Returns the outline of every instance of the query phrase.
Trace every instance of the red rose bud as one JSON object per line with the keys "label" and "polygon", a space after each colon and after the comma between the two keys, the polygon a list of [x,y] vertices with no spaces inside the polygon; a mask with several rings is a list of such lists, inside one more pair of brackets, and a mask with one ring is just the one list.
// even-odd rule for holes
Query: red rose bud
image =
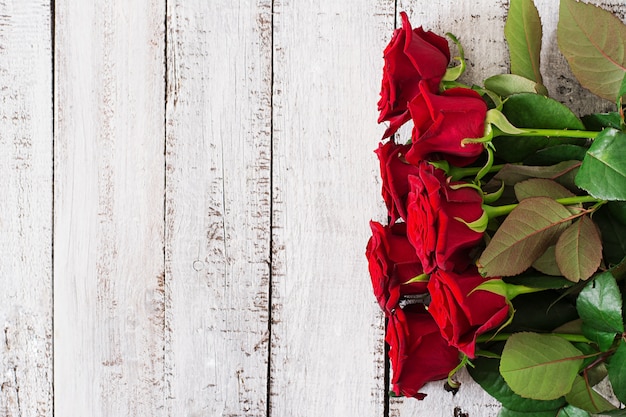
{"label": "red rose bud", "polygon": [[479,228],[468,226],[485,218],[482,206],[482,197],[476,189],[468,187],[458,187],[462,182],[452,182],[448,183],[445,172],[423,161],[418,164],[418,174],[409,176],[410,191],[407,198],[407,234],[422,264],[425,273],[430,273],[437,268],[449,271],[462,271],[470,264],[468,252],[481,241],[483,234]]}
{"label": "red rose bud", "polygon": [[444,91],[441,95],[433,94],[426,83],[420,83],[420,93],[409,104],[410,113],[414,123],[412,138],[413,145],[406,156],[407,161],[414,164],[421,160],[437,160],[444,159],[456,166],[465,166],[475,161],[485,149],[482,143],[462,144],[462,140],[468,138],[483,138],[487,108],[486,104],[479,94],[468,88],[455,88]]}
{"label": "red rose bud", "polygon": [[450,345],[441,335],[439,328],[431,316],[420,306],[416,305],[405,310],[397,309],[394,314],[390,316],[387,328],[386,341],[390,345],[389,354],[392,371],[392,383],[394,392],[398,395],[423,399],[426,395],[418,391],[428,382],[444,379],[460,363],[458,350]]}
{"label": "red rose bud", "polygon": [[419,81],[424,80],[430,91],[438,91],[440,82],[446,71],[450,58],[449,46],[447,40],[429,31],[425,32],[422,28],[412,29],[406,14],[401,12],[403,27],[395,31],[389,44],[384,51],[384,64],[382,85],[378,107],[380,114],[378,122],[389,121],[390,125],[382,138],[390,137],[401,126],[411,118],[406,105],[419,93]]}
{"label": "red rose bud", "polygon": [[440,328],[442,336],[453,346],[457,348],[471,358],[475,358],[475,346],[477,336],[496,329],[508,318],[509,312],[508,302],[504,296],[481,290],[473,291],[476,287],[485,282],[484,278],[479,274],[477,268],[473,267],[461,274],[439,270],[435,271],[430,278],[428,289],[431,295],[431,301],[428,310]]}
{"label": "red rose bud", "polygon": [[413,165],[406,163],[403,157],[406,152],[410,149],[410,145],[400,145],[388,141],[385,145],[381,144],[375,152],[378,156],[380,164],[382,183],[382,195],[388,209],[390,219],[390,223],[394,223],[400,218],[406,220],[406,201],[409,191],[409,187],[408,176],[417,173],[418,169]]}
{"label": "red rose bud", "polygon": [[385,227],[373,220],[370,224],[372,231],[372,236],[368,242],[366,252],[374,294],[383,311],[388,315],[397,308],[401,296],[411,294],[421,294],[426,292],[427,282],[408,282],[424,273],[415,251],[406,237],[406,226],[403,222]]}

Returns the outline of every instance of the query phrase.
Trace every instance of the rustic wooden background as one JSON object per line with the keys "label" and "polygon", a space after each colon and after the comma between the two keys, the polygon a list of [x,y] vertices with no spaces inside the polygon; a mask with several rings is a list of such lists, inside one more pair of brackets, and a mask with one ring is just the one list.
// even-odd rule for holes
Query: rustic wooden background
{"label": "rustic wooden background", "polygon": [[[502,34],[508,1],[386,0],[0,0],[0,387],[0,416],[256,416],[277,417],[496,416],[499,407],[465,377],[461,391],[455,397],[431,383],[425,402],[386,398],[383,321],[371,292],[364,254],[369,218],[384,219],[375,149],[385,127],[376,125],[382,55],[401,10],[407,10],[414,25],[461,37],[470,67],[464,79],[470,82],[507,70],[507,53]],[[581,112],[610,108],[610,103],[594,100],[580,90],[555,46],[557,1],[538,0],[537,4],[544,22],[543,72],[551,94]],[[624,0],[597,1],[624,19]]]}

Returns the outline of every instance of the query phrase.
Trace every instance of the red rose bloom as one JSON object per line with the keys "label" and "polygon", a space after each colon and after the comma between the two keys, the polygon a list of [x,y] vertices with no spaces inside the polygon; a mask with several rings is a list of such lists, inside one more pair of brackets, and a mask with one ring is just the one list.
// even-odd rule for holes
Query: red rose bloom
{"label": "red rose bloom", "polygon": [[505,297],[488,291],[480,290],[471,293],[476,287],[486,281],[473,266],[462,274],[437,270],[431,275],[428,286],[431,296],[431,301],[428,310],[440,328],[443,336],[451,345],[457,348],[471,358],[475,357],[475,346],[477,336],[495,329],[508,318],[509,307]]}
{"label": "red rose bloom", "polygon": [[427,282],[405,283],[424,272],[413,248],[406,237],[406,226],[402,223],[395,224],[385,227],[373,220],[370,224],[372,231],[372,236],[368,242],[366,252],[374,294],[384,312],[388,315],[397,307],[401,296],[411,294],[421,294],[426,292]]}
{"label": "red rose bloom", "polygon": [[484,125],[487,109],[487,105],[478,93],[470,89],[464,88],[455,88],[444,91],[441,95],[433,94],[428,83],[420,82],[420,94],[416,94],[409,104],[410,113],[414,123],[412,138],[413,145],[405,157],[409,162],[415,164],[420,160],[435,160],[444,159],[456,166],[465,166],[475,161],[485,148],[481,143],[462,146],[461,141],[466,138],[481,138],[484,134]]}
{"label": "red rose bloom", "polygon": [[409,186],[408,175],[417,174],[418,169],[413,165],[406,163],[404,156],[410,148],[410,145],[398,145],[391,141],[384,144],[380,144],[379,148],[375,151],[379,158],[382,181],[382,195],[388,209],[390,219],[390,223],[394,223],[400,218],[406,220],[406,201],[409,191]]}
{"label": "red rose bloom", "polygon": [[445,172],[422,160],[418,165],[419,170],[418,174],[409,176],[410,191],[407,200],[407,235],[421,261],[425,273],[431,273],[436,267],[448,271],[454,270],[461,271],[469,264],[468,250],[474,247],[481,241],[483,234],[473,230],[461,221],[468,223],[474,222],[483,216],[482,197],[474,188],[465,188],[453,189],[459,182],[448,183]]}
{"label": "red rose bloom", "polygon": [[446,378],[451,370],[459,364],[459,355],[457,349],[450,346],[442,336],[437,325],[430,315],[418,304],[404,310],[398,308],[389,319],[386,337],[386,342],[390,345],[389,354],[392,370],[392,379],[393,389],[396,394],[423,399],[426,395],[418,392],[427,382],[439,380]]}
{"label": "red rose bloom", "polygon": [[450,54],[447,40],[429,31],[425,32],[422,28],[412,29],[406,14],[401,12],[403,27],[395,31],[389,44],[384,51],[384,64],[382,85],[378,107],[380,114],[378,122],[390,121],[390,125],[382,138],[390,137],[399,127],[411,118],[406,105],[419,93],[419,80],[424,80],[430,91],[438,91],[440,82],[445,72],[450,59]]}

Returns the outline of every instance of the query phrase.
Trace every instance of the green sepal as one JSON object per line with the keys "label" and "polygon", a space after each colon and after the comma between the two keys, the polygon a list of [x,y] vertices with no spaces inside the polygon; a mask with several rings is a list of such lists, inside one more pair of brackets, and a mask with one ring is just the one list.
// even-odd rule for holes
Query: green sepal
{"label": "green sepal", "polygon": [[[526,131],[518,128],[513,125],[506,117],[502,112],[496,109],[492,109],[487,111],[485,124],[486,122],[498,128],[499,131],[510,135],[523,135]],[[497,133],[494,133],[495,136],[498,136]]]}
{"label": "green sepal", "polygon": [[463,223],[468,227],[475,232],[480,233],[484,233],[487,227],[489,220],[488,214],[484,211],[480,218],[472,222],[468,222],[458,217],[454,217],[454,219]]}
{"label": "green sepal", "polygon": [[407,281],[402,283],[401,285],[406,285],[414,283],[423,282],[428,282],[430,277],[430,275],[428,274],[421,274],[414,277]]}
{"label": "green sepal", "polygon": [[504,192],[505,188],[505,184],[501,180],[501,185],[499,189],[496,191],[492,193],[484,193],[483,196],[483,202],[486,204],[491,204],[495,202],[501,198]]}
{"label": "green sepal", "polygon": [[450,170],[450,164],[445,160],[441,160],[437,161],[428,161],[428,163],[438,169],[439,169],[443,170],[447,175]]}
{"label": "green sepal", "polygon": [[475,287],[470,293],[481,290],[490,292],[504,297],[508,300],[511,300],[520,295],[538,292],[547,290],[544,288],[537,288],[514,284],[507,283],[500,279],[489,279]]}
{"label": "green sepal", "polygon": [[457,66],[453,67],[447,69],[442,79],[442,81],[446,82],[455,81],[465,72],[466,68],[466,64],[463,47],[457,37],[451,33],[446,33],[446,36],[452,40],[456,45],[459,51],[459,56],[453,58],[458,60],[461,63]]}

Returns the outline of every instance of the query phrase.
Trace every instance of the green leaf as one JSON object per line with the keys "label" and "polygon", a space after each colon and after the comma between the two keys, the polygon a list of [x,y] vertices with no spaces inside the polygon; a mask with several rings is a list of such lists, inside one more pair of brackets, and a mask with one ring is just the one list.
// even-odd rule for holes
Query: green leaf
{"label": "green leaf", "polygon": [[543,85],[522,76],[513,74],[500,74],[487,78],[484,82],[485,87],[502,97],[506,97],[520,93],[529,93],[547,95],[547,91]]}
{"label": "green leaf", "polygon": [[537,412],[554,410],[565,405],[565,401],[564,397],[548,401],[534,400],[522,397],[515,393],[506,383],[500,374],[499,369],[500,360],[498,359],[480,357],[472,360],[474,367],[467,367],[470,376],[488,393],[502,404],[502,406],[511,411],[520,412]]}
{"label": "green leaf", "polygon": [[[587,370],[587,378],[591,387],[596,385],[605,379],[608,375],[606,364],[603,362],[598,364]],[[595,360],[595,358],[588,358],[591,360]]]}
{"label": "green leaf", "polygon": [[506,382],[514,392],[521,396],[539,400],[551,400],[556,399],[570,392],[582,361],[582,353],[567,341],[557,336],[525,332],[512,334],[507,341],[502,354],[500,366],[500,372]]}
{"label": "green leaf", "polygon": [[621,83],[620,88],[618,92],[616,103],[618,109],[621,109],[623,105],[623,98],[625,94],[626,96],[626,72],[625,75]]}
{"label": "green leaf", "polygon": [[[558,333],[581,334],[582,334],[582,321],[579,317],[577,319],[567,322],[557,328],[553,329],[553,332]],[[584,353],[585,351],[579,348]]]}
{"label": "green leaf", "polygon": [[616,409],[614,410],[606,411],[600,414],[603,416],[622,417],[626,417],[626,409]]}
{"label": "green leaf", "polygon": [[593,214],[593,219],[600,230],[602,241],[603,251],[603,255],[606,263],[610,265],[618,264],[626,255],[626,224],[622,223],[610,208],[611,205],[619,202],[609,202]]}
{"label": "green leaf", "polygon": [[521,181],[532,178],[546,178],[554,180],[569,189],[574,186],[574,178],[581,163],[580,161],[573,160],[571,161],[564,161],[551,166],[532,166],[508,164],[502,167],[500,171],[494,176],[494,179],[504,182],[505,185],[512,186]]}
{"label": "green leaf", "polygon": [[[568,129],[581,130],[585,127],[578,117],[566,106],[555,100],[536,94],[522,93],[510,96],[503,104],[502,112],[513,125],[519,128]],[[497,156],[509,162],[518,162],[522,161],[537,151],[547,147],[571,143],[578,145],[586,143],[584,139],[558,138],[521,136],[508,137],[502,136],[493,138],[492,143],[495,147]]]}
{"label": "green leaf", "polygon": [[505,407],[502,407],[497,417],[554,417],[558,411],[558,409],[544,411],[526,412],[522,412],[511,410]]}
{"label": "green leaf", "polygon": [[[597,360],[600,356],[601,351],[592,344],[579,342],[572,342],[573,345],[578,349],[586,356],[583,362],[581,369],[585,369]],[[593,386],[593,385],[588,377],[589,384]],[[581,322],[581,332],[582,330],[582,320]],[[580,332],[575,333],[580,335]],[[588,368],[586,372],[589,372]]]}
{"label": "green leaf", "polygon": [[567,228],[571,222],[571,214],[567,208],[547,197],[533,197],[521,201],[506,218],[487,246],[477,262],[480,273],[487,277],[516,275],[526,270],[550,245],[554,244],[561,232]]}
{"label": "green leaf", "polygon": [[588,385],[583,377],[576,375],[571,391],[566,395],[566,399],[571,405],[595,414],[614,409],[616,408],[602,396],[596,392],[593,388]]}
{"label": "green leaf", "polygon": [[591,415],[586,411],[578,408],[571,405],[569,405],[560,410],[556,417],[588,417]]}
{"label": "green leaf", "polygon": [[624,326],[622,316],[622,300],[620,291],[613,275],[608,271],[597,275],[595,279],[589,282],[580,293],[577,299],[576,306],[579,314],[583,321],[583,333],[590,339],[596,341],[602,350],[606,351],[610,348],[617,333],[624,333]]}
{"label": "green leaf", "polygon": [[511,73],[516,74],[541,84],[542,80],[540,69],[540,56],[542,37],[542,30],[540,18],[537,10],[532,0],[511,0],[504,31],[507,42],[509,46],[511,66]]}
{"label": "green leaf", "polygon": [[617,93],[617,109],[620,113],[620,124],[619,129],[623,131],[626,127],[626,123],[624,120],[624,96],[626,96],[626,73],[624,73],[624,77]]}
{"label": "green leaf", "polygon": [[602,243],[596,226],[589,216],[586,215],[581,217],[562,233],[557,242],[555,249],[556,261],[560,270],[564,276],[572,282],[576,282],[590,278],[597,270],[602,260]]}
{"label": "green leaf", "polygon": [[626,403],[626,342],[622,339],[616,351],[610,359],[608,366],[608,374],[611,385],[616,396],[622,403]]}
{"label": "green leaf", "polygon": [[541,196],[556,199],[575,196],[575,194],[553,180],[542,178],[533,178],[515,184],[514,188],[517,199],[520,201],[527,198],[534,197],[539,197]]}
{"label": "green leaf", "polygon": [[562,275],[556,261],[555,249],[556,245],[550,245],[546,250],[538,259],[533,262],[532,267],[541,272],[547,275],[556,276],[560,276]]}
{"label": "green leaf", "polygon": [[572,405],[567,405],[566,407],[562,408],[559,412],[556,417],[589,417],[590,415],[587,411],[583,410]]}
{"label": "green leaf", "polygon": [[600,131],[607,127],[611,127],[616,129],[620,129],[620,116],[618,112],[611,112],[609,113],[596,113],[584,116],[581,119],[585,126],[586,130]]}
{"label": "green leaf", "polygon": [[508,283],[519,285],[523,285],[534,288],[553,289],[561,289],[568,288],[574,285],[572,282],[562,277],[544,275],[534,272],[530,272],[505,278],[503,279]]}
{"label": "green leaf", "polygon": [[606,206],[611,214],[617,219],[621,224],[626,225],[626,202],[622,201],[614,201],[606,203]]}
{"label": "green leaf", "polygon": [[442,80],[443,82],[450,81],[455,81],[465,72],[466,68],[466,63],[465,59],[464,50],[459,40],[454,34],[450,33],[446,33],[446,36],[450,38],[455,44],[459,52],[459,57],[454,57],[460,61],[458,66],[447,69]]}
{"label": "green leaf", "polygon": [[576,185],[586,191],[591,195],[597,198],[609,200],[626,200],[626,133],[608,127],[597,135],[588,151],[576,176],[575,181]]}
{"label": "green leaf", "polygon": [[508,333],[522,331],[549,332],[556,328],[579,317],[575,307],[569,300],[563,299],[555,301],[559,294],[554,291],[544,291],[537,293],[520,295],[512,301],[515,312],[512,321],[505,331]]}
{"label": "green leaf", "polygon": [[538,150],[537,152],[531,155],[523,161],[525,165],[539,165],[543,166],[556,164],[563,161],[574,160],[582,161],[586,153],[587,149],[586,147],[570,144],[562,144]]}
{"label": "green leaf", "polygon": [[581,85],[597,95],[613,102],[616,98],[626,71],[626,55],[624,51],[624,41],[626,37],[626,27],[618,18],[607,11],[593,5],[573,0],[561,0],[557,33],[559,48],[567,60],[573,73]]}

